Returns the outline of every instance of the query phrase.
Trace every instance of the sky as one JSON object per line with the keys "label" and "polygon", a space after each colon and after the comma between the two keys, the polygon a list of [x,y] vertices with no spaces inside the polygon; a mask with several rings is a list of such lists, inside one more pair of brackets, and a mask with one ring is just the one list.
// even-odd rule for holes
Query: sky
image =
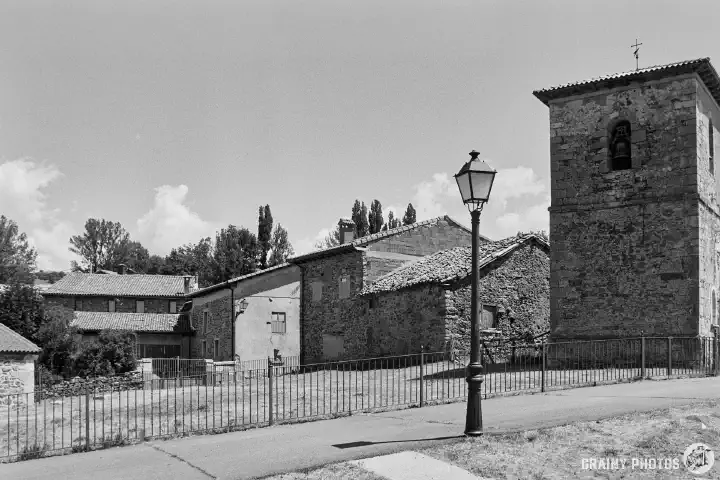
{"label": "sky", "polygon": [[481,1],[273,0],[112,2],[97,0],[55,2],[26,0],[0,2],[0,213],[16,221],[38,251],[38,268],[65,270],[76,257],[68,251],[70,236],[81,233],[88,217],[119,222],[152,253],[166,255],[173,247],[195,242],[230,224],[257,231],[258,205],[270,204],[274,221],[287,229],[296,253],[305,253],[343,217],[349,217],[355,198],[369,204],[375,198],[401,216],[408,203],[413,203],[419,221],[445,214],[469,226],[470,219],[453,178],[475,149],[498,172],[489,202],[481,217],[480,233],[496,240],[522,231],[548,230],[549,182],[549,109],[531,94],[534,89],[635,69],[632,44],[640,40],[640,67],[703,57],[720,60],[720,31],[713,22],[720,13],[720,1]]}

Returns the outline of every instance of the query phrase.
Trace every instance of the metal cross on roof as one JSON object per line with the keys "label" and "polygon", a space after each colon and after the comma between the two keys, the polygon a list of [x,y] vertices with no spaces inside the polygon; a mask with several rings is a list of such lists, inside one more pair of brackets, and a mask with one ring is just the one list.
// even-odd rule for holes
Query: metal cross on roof
{"label": "metal cross on roof", "polygon": [[634,55],[636,59],[636,70],[639,70],[639,53],[638,55],[639,50],[639,46],[640,46],[643,44],[638,42],[636,37],[636,41],[634,45],[631,45],[631,48],[635,48]]}

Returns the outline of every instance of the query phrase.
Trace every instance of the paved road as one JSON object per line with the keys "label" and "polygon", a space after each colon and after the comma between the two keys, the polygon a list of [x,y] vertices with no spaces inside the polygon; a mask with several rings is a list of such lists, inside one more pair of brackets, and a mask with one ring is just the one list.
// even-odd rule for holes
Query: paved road
{"label": "paved road", "polygon": [[[446,405],[364,415],[216,435],[200,436],[177,440],[149,442],[141,445],[0,465],[0,479],[31,480],[70,478],[77,480],[133,480],[139,478],[145,480],[244,479],[315,467],[327,463],[361,458],[421,447],[428,444],[460,436],[464,426],[465,404],[458,403]],[[561,425],[578,421],[595,420],[637,411],[644,411],[712,399],[720,399],[720,377],[663,381],[651,381],[568,390],[540,394],[488,399],[482,403],[486,432],[505,432]]]}

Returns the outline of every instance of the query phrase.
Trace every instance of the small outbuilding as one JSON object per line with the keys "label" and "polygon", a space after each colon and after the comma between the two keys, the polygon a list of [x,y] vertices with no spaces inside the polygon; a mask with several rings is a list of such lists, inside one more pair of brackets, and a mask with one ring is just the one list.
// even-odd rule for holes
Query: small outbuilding
{"label": "small outbuilding", "polygon": [[[365,354],[369,356],[400,355],[418,352],[422,344],[427,351],[469,350],[471,306],[471,247],[461,246],[440,251],[407,264],[381,277],[364,288],[360,294],[367,302],[361,320],[367,329]],[[549,331],[549,244],[543,236],[534,234],[522,234],[501,240],[481,243],[479,247],[479,312],[483,329],[496,328],[506,337],[526,336],[531,338]]]}
{"label": "small outbuilding", "polygon": [[0,324],[0,405],[9,405],[17,403],[25,403],[29,396],[23,394],[31,394],[35,388],[35,363],[41,350],[38,346],[3,324]]}

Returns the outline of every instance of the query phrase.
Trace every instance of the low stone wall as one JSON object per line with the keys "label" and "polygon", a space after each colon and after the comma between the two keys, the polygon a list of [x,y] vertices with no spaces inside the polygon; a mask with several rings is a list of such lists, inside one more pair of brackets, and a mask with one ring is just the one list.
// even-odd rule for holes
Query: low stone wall
{"label": "low stone wall", "polygon": [[4,353],[0,355],[0,405],[5,405],[17,403],[24,403],[28,394],[34,391],[34,363],[37,356],[38,355]]}
{"label": "low stone wall", "polygon": [[36,401],[49,398],[67,397],[81,395],[91,392],[95,394],[136,389],[142,389],[144,384],[142,372],[137,371],[111,377],[82,378],[78,377],[55,384],[51,386],[42,386],[35,394]]}

